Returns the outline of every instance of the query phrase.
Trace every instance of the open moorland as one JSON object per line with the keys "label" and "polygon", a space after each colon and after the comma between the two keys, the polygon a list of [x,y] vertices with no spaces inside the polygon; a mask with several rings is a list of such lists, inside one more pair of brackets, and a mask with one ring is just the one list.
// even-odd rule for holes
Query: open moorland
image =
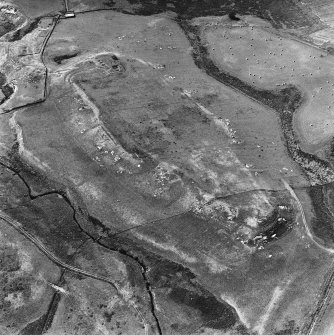
{"label": "open moorland", "polygon": [[333,151],[334,99],[333,56],[328,44],[315,41],[314,36],[329,24],[308,5],[286,0],[279,5],[272,1],[162,1],[117,0],[113,1],[70,0],[64,1],[0,1],[1,30],[0,87],[0,264],[2,288],[0,298],[0,334],[31,335],[85,334],[172,335],[200,334],[245,335],[330,335],[333,329],[334,235]]}

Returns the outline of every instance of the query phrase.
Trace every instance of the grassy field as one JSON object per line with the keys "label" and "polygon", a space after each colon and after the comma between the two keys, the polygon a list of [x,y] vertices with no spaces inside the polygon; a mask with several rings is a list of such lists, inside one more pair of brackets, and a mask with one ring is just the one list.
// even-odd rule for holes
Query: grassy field
{"label": "grassy field", "polygon": [[[277,113],[211,78],[194,64],[191,46],[184,33],[173,19],[173,14],[143,17],[107,12],[78,14],[75,20],[64,20],[57,26],[45,51],[45,60],[50,76],[50,89],[46,102],[14,113],[10,123],[17,132],[18,150],[23,160],[39,169],[47,177],[77,192],[90,216],[90,229],[101,236],[101,242],[112,248],[119,242],[124,253],[126,243],[130,243],[130,253],[135,247],[150,263],[153,288],[159,303],[159,312],[166,333],[181,333],[190,327],[199,328],[208,333],[215,329],[223,334],[227,328],[236,330],[242,324],[246,327],[262,334],[275,334],[282,331],[293,333],[309,318],[329,262],[325,253],[317,248],[307,236],[295,202],[284,189],[281,178],[288,180],[295,187],[308,186],[307,181],[288,154]],[[199,24],[212,23],[212,27],[202,30],[209,44],[209,32],[224,56],[225,52],[220,33],[223,28],[228,32],[232,48],[236,47],[235,37],[250,28],[236,28],[216,27],[217,19],[203,19]],[[159,256],[184,266],[175,272],[183,281],[176,281],[159,272]],[[63,313],[71,308],[70,299],[64,298],[54,324],[55,330],[64,320]],[[245,81],[249,81],[240,58],[236,57],[232,70]],[[223,311],[221,320],[211,309],[200,310],[210,302]],[[265,72],[266,79],[266,87],[275,87],[275,81]],[[66,325],[72,329],[77,320],[75,315]],[[239,44],[246,49],[246,35]],[[271,33],[259,31],[265,39]],[[217,63],[221,58],[211,53]],[[260,87],[265,84],[258,79],[256,83]],[[88,263],[88,267],[95,271],[94,264]],[[172,307],[178,308],[178,313],[171,312]],[[190,279],[196,277],[196,286]],[[137,324],[123,327],[141,327]]]}
{"label": "grassy field", "polygon": [[224,21],[216,21],[215,25],[206,27],[205,20],[198,20],[196,24],[202,27],[203,44],[207,43],[210,55],[214,61],[225,70],[247,82],[261,88],[281,89],[290,84],[296,85],[304,93],[304,103],[295,118],[295,127],[303,144],[310,149],[316,150],[322,144],[333,136],[334,94],[334,73],[331,69],[332,56],[321,50],[274,33],[266,28],[252,24],[241,27],[224,25]]}
{"label": "grassy field", "polygon": [[[36,334],[127,334],[288,335],[303,333],[315,321],[315,331],[328,335],[332,329],[319,323],[330,320],[332,313],[330,278],[333,274],[333,195],[331,181],[334,174],[322,148],[334,135],[334,88],[333,55],[292,38],[323,28],[319,18],[293,0],[276,1],[102,0],[69,0],[68,5],[76,17],[56,21],[51,18],[65,10],[65,1],[11,0],[23,14],[7,9],[0,11],[1,29],[0,85],[9,98],[1,105],[0,140],[0,209],[17,221],[46,248],[49,258],[4,221],[0,228],[0,281],[3,287],[0,296],[0,333],[25,335]],[[320,7],[318,12],[331,23],[330,6]],[[323,160],[304,151],[317,152],[321,147]],[[240,20],[230,20],[226,14],[235,11]],[[317,313],[322,302],[325,307],[321,313]]]}

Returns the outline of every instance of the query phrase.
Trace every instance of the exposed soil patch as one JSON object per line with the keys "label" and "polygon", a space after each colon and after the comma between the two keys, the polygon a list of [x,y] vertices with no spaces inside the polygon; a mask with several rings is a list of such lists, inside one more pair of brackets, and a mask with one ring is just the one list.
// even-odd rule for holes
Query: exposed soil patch
{"label": "exposed soil patch", "polygon": [[292,207],[290,203],[285,203],[283,200],[280,205],[275,207],[271,214],[264,220],[259,224],[260,228],[257,233],[255,237],[247,242],[249,246],[254,246],[265,245],[271,242],[276,241],[286,235],[290,231],[292,230],[295,223],[295,212]]}

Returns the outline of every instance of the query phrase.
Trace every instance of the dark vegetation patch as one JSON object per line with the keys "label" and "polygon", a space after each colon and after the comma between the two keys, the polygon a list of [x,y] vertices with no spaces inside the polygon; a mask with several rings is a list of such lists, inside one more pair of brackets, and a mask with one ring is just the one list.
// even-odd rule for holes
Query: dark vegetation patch
{"label": "dark vegetation patch", "polygon": [[1,87],[5,85],[6,83],[6,79],[7,81],[6,76],[4,73],[0,72],[0,85]]}
{"label": "dark vegetation patch", "polygon": [[6,85],[1,86],[1,88],[0,88],[4,96],[2,100],[1,99],[0,104],[4,103],[5,101],[9,99],[14,92],[14,88],[10,85],[8,84],[4,84]]}
{"label": "dark vegetation patch", "polygon": [[206,295],[202,292],[198,292],[187,289],[180,287],[174,287],[169,294],[169,298],[178,304],[185,305],[193,309],[200,311],[202,316],[203,323],[211,328],[216,329],[226,329],[232,327],[235,323],[235,317],[228,307],[224,304],[218,301],[212,294]]}
{"label": "dark vegetation patch", "polygon": [[113,70],[120,73],[124,73],[126,70],[125,64],[121,62],[117,56],[115,55],[104,55],[96,57],[96,59],[99,65],[100,66],[106,70]]}
{"label": "dark vegetation patch", "polygon": [[0,100],[0,104],[4,103],[10,97],[14,91],[14,90],[11,86],[6,84],[7,80],[6,76],[4,73],[0,72],[0,88],[4,96],[2,100]]}
{"label": "dark vegetation patch", "polygon": [[[164,126],[172,130],[174,135],[176,139],[180,140],[188,135],[188,133],[193,131],[193,125],[196,124],[200,127],[200,123],[211,123],[210,119],[198,109],[188,106],[184,105],[175,110],[169,115],[168,119],[162,120]],[[151,144],[154,145],[154,143]]]}
{"label": "dark vegetation patch", "polygon": [[111,0],[107,0],[103,2],[103,5],[109,7],[113,7],[115,5],[115,1]]}
{"label": "dark vegetation patch", "polygon": [[[53,295],[47,311],[47,312],[38,319],[30,323],[21,331],[19,335],[29,335],[44,334],[51,326],[60,301],[62,296],[59,292],[55,292]],[[63,284],[63,276],[62,274],[60,281],[61,282],[57,284]]]}
{"label": "dark vegetation patch", "polygon": [[[48,308],[47,314],[46,314],[44,319],[43,326],[41,334],[43,334],[51,327],[53,320],[58,308],[59,303],[62,297],[61,293],[59,292],[55,292],[52,297],[51,301]],[[61,287],[64,283],[64,271],[63,271],[59,281],[57,284]]]}
{"label": "dark vegetation patch", "polygon": [[209,93],[204,96],[200,97],[196,97],[196,101],[198,101],[200,103],[206,105],[204,106],[209,106],[214,103],[217,99],[218,98],[218,94],[214,93]]}
{"label": "dark vegetation patch", "polygon": [[39,71],[35,71],[35,72],[30,73],[27,78],[27,81],[32,84],[39,84],[42,80],[44,76],[44,73],[43,73]]}
{"label": "dark vegetation patch", "polygon": [[20,268],[20,262],[17,251],[18,250],[16,250],[10,247],[2,246],[0,248],[0,271],[9,272],[18,271]]}
{"label": "dark vegetation patch", "polygon": [[[227,15],[231,13],[237,13],[241,15],[254,15],[272,22],[275,27],[282,28],[286,26],[289,28],[293,28],[311,26],[315,22],[319,22],[316,18],[305,12],[292,0],[282,0],[278,2],[277,0],[263,0],[259,1],[249,0],[227,0],[223,1],[217,0],[154,0],[129,0],[130,4],[135,5],[131,10],[138,15],[153,15],[168,10],[173,11],[184,18],[188,19],[201,16],[218,16]],[[117,8],[115,9],[127,13],[128,6],[124,8]]]}
{"label": "dark vegetation patch", "polygon": [[7,99],[12,95],[14,91],[13,87],[8,84],[7,84],[3,86],[2,85],[1,89],[3,93]]}
{"label": "dark vegetation patch", "polygon": [[5,296],[6,296],[10,293],[12,293],[21,292],[25,298],[29,298],[31,291],[30,283],[32,279],[30,276],[26,275],[26,276],[22,275],[21,276],[11,279],[2,287],[2,291],[1,293]]}
{"label": "dark vegetation patch", "polygon": [[1,37],[14,30],[18,26],[23,23],[23,18],[19,12],[15,10],[13,11],[12,12],[13,8],[11,5],[2,4],[1,6],[0,17],[0,37]]}
{"label": "dark vegetation patch", "polygon": [[326,49],[329,54],[334,55],[334,47],[330,46],[328,47],[326,48],[328,49]]}
{"label": "dark vegetation patch", "polygon": [[39,23],[40,18],[36,18],[28,23],[28,24],[21,28],[16,31],[15,32],[9,39],[8,41],[11,42],[17,41],[22,39],[23,37],[31,32],[37,28]]}
{"label": "dark vegetation patch", "polygon": [[293,86],[288,87],[280,91],[262,90],[256,88],[236,77],[220,69],[210,58],[207,48],[201,43],[200,32],[197,27],[192,26],[186,20],[179,20],[178,22],[193,47],[193,52],[192,56],[197,67],[205,71],[210,76],[222,83],[237,89],[243,93],[270,107],[275,109],[281,112],[288,109],[294,108],[294,109],[298,108],[302,101],[302,97],[298,89]]}
{"label": "dark vegetation patch", "polygon": [[109,312],[105,311],[103,315],[105,319],[108,323],[112,321],[113,315],[114,317],[115,312],[111,311],[113,312]]}
{"label": "dark vegetation patch", "polygon": [[329,147],[329,149],[328,156],[332,159],[334,159],[334,136],[331,140]]}
{"label": "dark vegetation patch", "polygon": [[305,173],[309,178],[311,184],[315,185],[328,183],[333,181],[334,175],[331,164],[329,162],[319,158],[316,155],[305,152],[301,149],[298,142],[295,138],[293,127],[293,115],[296,109],[294,108],[290,110],[285,110],[279,113],[281,121],[283,133],[286,141],[289,152],[292,157],[302,168]]}
{"label": "dark vegetation patch", "polygon": [[[312,229],[315,235],[323,241],[328,244],[334,243],[334,223],[333,216],[328,207],[327,203],[325,196],[326,188],[333,188],[333,184],[329,186],[321,186],[311,187],[308,191],[309,196],[311,197],[312,203],[313,208],[315,216],[311,221]],[[332,204],[334,203],[334,198],[331,198]]]}
{"label": "dark vegetation patch", "polygon": [[42,334],[43,329],[44,327],[45,321],[47,317],[47,313],[46,313],[36,320],[30,323],[22,330],[21,331],[19,335],[31,335]]}
{"label": "dark vegetation patch", "polygon": [[[21,179],[25,184],[30,196],[33,196],[39,193],[43,193],[52,192],[57,189],[61,189],[62,185],[57,184],[53,181],[49,180],[46,176],[42,175],[38,170],[24,162],[21,158],[19,152],[19,146],[17,142],[15,142],[6,160],[5,157],[1,157],[1,161],[12,169],[16,173],[20,175]],[[29,183],[24,181],[28,180]]]}
{"label": "dark vegetation patch", "polygon": [[[16,173],[11,175],[7,174],[9,178],[16,180],[12,187],[12,192],[18,205],[7,204],[1,201],[8,214],[23,224],[24,229],[36,236],[51,250],[60,258],[68,262],[72,262],[75,249],[80,246],[86,237],[80,230],[73,217],[74,214],[73,209],[68,206],[68,199],[63,197],[59,198],[59,194],[67,196],[47,183],[41,186],[45,180],[39,173],[28,167],[18,159],[14,152],[11,156],[13,158],[11,164],[7,165]],[[36,194],[32,189],[36,184]],[[0,172],[5,167],[1,165]],[[59,186],[60,191],[62,186]],[[42,195],[39,195],[40,191]]]}
{"label": "dark vegetation patch", "polygon": [[297,326],[295,321],[294,320],[290,320],[284,325],[284,329],[275,332],[274,335],[295,335],[300,334],[300,330],[298,326]]}
{"label": "dark vegetation patch", "polygon": [[54,62],[60,65],[61,63],[62,65],[62,61],[65,60],[70,59],[75,57],[80,53],[76,52],[75,53],[62,55],[57,56],[56,55],[53,59]]}
{"label": "dark vegetation patch", "polygon": [[4,36],[6,34],[11,31],[15,29],[15,25],[11,22],[6,20],[1,20],[0,23],[0,37]]}
{"label": "dark vegetation patch", "polygon": [[291,231],[295,223],[295,214],[293,208],[288,204],[282,204],[275,207],[271,214],[264,220],[260,223],[259,228],[254,238],[251,239],[246,243],[250,246],[255,246],[264,245],[271,242],[276,241],[286,235],[290,231]]}
{"label": "dark vegetation patch", "polygon": [[108,236],[109,233],[111,233],[109,229],[104,225],[103,224],[100,220],[90,215],[88,215],[88,219],[93,225],[99,236]]}
{"label": "dark vegetation patch", "polygon": [[104,226],[102,222],[97,219],[90,216],[90,220],[99,231],[103,227],[104,234],[100,236],[99,243],[126,256],[136,259],[146,270],[148,266],[150,270],[146,275],[149,282],[150,290],[166,288],[170,289],[170,294],[166,298],[192,309],[199,311],[201,315],[202,323],[215,329],[226,329],[232,327],[237,321],[237,316],[233,308],[225,302],[220,301],[211,293],[196,281],[196,276],[187,268],[182,265],[161,257],[145,249],[140,241],[136,242],[133,237],[130,238],[124,235],[117,235],[110,229]]}
{"label": "dark vegetation patch", "polygon": [[237,13],[235,12],[230,12],[228,16],[229,16],[230,19],[236,21],[240,21],[240,19],[241,18],[237,17]]}
{"label": "dark vegetation patch", "polygon": [[72,215],[73,215],[72,211],[68,206],[65,200],[59,198],[55,193],[34,199],[22,206],[12,209],[8,209],[6,212],[20,222],[22,222],[25,229],[41,240],[46,247],[64,261],[71,264],[73,261],[73,255],[78,247],[81,246],[86,237],[80,230],[73,219]]}
{"label": "dark vegetation patch", "polygon": [[204,16],[217,16],[228,15],[231,13],[237,13],[240,15],[254,15],[269,21],[277,28],[287,28],[310,27],[315,23],[319,23],[319,19],[301,8],[294,0],[262,0],[258,1],[250,0],[192,0],[129,0],[123,5],[117,4],[112,0],[96,0],[97,4],[93,6],[95,10],[104,9],[113,9],[128,14],[143,15],[147,16],[157,14],[168,10],[176,13],[183,18],[188,19]]}

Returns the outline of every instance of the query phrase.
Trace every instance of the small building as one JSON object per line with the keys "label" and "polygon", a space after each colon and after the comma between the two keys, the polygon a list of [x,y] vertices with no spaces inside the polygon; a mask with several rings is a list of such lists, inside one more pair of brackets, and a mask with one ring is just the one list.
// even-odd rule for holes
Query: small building
{"label": "small building", "polygon": [[74,11],[67,11],[66,13],[65,11],[64,17],[67,18],[71,18],[75,17],[75,15]]}

